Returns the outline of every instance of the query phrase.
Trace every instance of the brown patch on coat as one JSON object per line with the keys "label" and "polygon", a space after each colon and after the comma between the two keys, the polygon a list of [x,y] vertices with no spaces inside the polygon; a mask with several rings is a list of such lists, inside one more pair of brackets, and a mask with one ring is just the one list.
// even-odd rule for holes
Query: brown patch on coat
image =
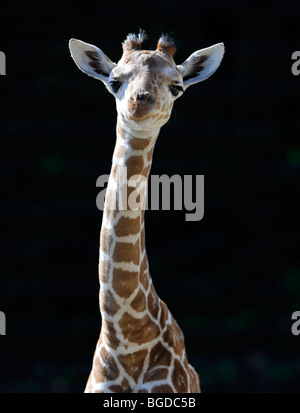
{"label": "brown patch on coat", "polygon": [[175,388],[178,393],[184,393],[188,391],[188,378],[184,368],[183,367],[179,361],[175,359],[174,363],[174,367],[172,375],[172,381]]}
{"label": "brown patch on coat", "polygon": [[145,249],[145,227],[143,227],[141,232],[140,241],[140,249],[142,253]]}
{"label": "brown patch on coat", "polygon": [[113,295],[110,290],[104,290],[103,287],[100,291],[100,303],[101,311],[105,311],[108,315],[113,316],[117,313],[120,308],[113,296]]}
{"label": "brown patch on coat", "polygon": [[124,393],[132,393],[132,389],[130,387],[128,380],[125,378],[124,378],[121,384],[122,388],[124,389]]}
{"label": "brown patch on coat", "polygon": [[125,147],[122,145],[117,144],[114,151],[114,156],[119,158],[123,158],[126,154],[126,147]]}
{"label": "brown patch on coat", "polygon": [[168,375],[168,369],[166,368],[155,368],[154,370],[150,371],[147,372],[144,377],[144,383],[158,380],[166,379]]}
{"label": "brown patch on coat", "polygon": [[99,263],[99,277],[101,282],[106,283],[109,281],[109,277],[110,267],[111,265],[109,260],[100,260]]}
{"label": "brown patch on coat", "polygon": [[105,227],[102,227],[100,237],[100,245],[101,249],[105,254],[109,254],[110,252],[110,250],[113,240],[110,230]]}
{"label": "brown patch on coat", "polygon": [[128,180],[129,179],[134,175],[136,175],[140,174],[143,169],[144,165],[143,155],[137,155],[132,156],[126,161],[127,173]]}
{"label": "brown patch on coat", "polygon": [[152,321],[148,314],[143,317],[142,319],[138,319],[132,316],[126,312],[120,320],[119,325],[122,331],[124,338],[131,342],[135,343],[140,344],[146,343],[156,338],[160,333],[158,326]]}
{"label": "brown patch on coat", "polygon": [[162,329],[165,327],[166,322],[168,319],[169,313],[168,309],[166,305],[163,301],[160,300],[161,312],[160,320],[160,324]]}
{"label": "brown patch on coat", "polygon": [[168,325],[163,337],[164,342],[168,344],[170,347],[174,348],[175,353],[179,355],[180,355],[182,351],[181,348],[183,344],[177,334],[173,327],[174,326]]}
{"label": "brown patch on coat", "polygon": [[118,385],[110,385],[109,388],[110,389],[112,393],[124,393],[124,390],[122,386]]}
{"label": "brown patch on coat", "polygon": [[135,150],[143,150],[148,147],[152,140],[151,138],[144,138],[146,139],[138,138],[133,138],[135,137],[131,138],[129,142],[132,149]]}
{"label": "brown patch on coat", "polygon": [[139,247],[139,239],[135,244],[128,242],[130,243],[120,242],[116,242],[115,249],[114,248],[113,258],[114,262],[124,262],[128,263],[132,262],[136,265],[139,265],[140,254]]}
{"label": "brown patch on coat", "polygon": [[96,382],[102,382],[106,380],[116,380],[119,376],[119,374],[117,366],[112,356],[107,352],[105,348],[102,348],[101,351],[100,356],[102,360],[102,364],[96,355],[94,359],[93,372]]}
{"label": "brown patch on coat", "polygon": [[148,309],[150,313],[154,319],[157,319],[159,311],[159,299],[154,289],[153,284],[147,297]]}
{"label": "brown patch on coat", "polygon": [[185,347],[184,341],[184,337],[182,331],[178,325],[175,319],[171,315],[171,324],[168,325],[166,330],[163,336],[163,340],[170,346],[173,348],[176,353],[177,354],[181,357],[183,350]]}
{"label": "brown patch on coat", "polygon": [[131,306],[135,311],[140,312],[144,311],[146,308],[146,298],[144,293],[140,288],[136,296],[132,302],[131,301]]}
{"label": "brown patch on coat", "polygon": [[145,254],[141,264],[139,277],[139,281],[146,291],[147,291],[149,284],[148,276],[148,272],[147,270],[148,268],[147,255]]}
{"label": "brown patch on coat", "polygon": [[151,391],[151,393],[174,393],[174,391],[171,386],[170,386],[166,384],[167,385],[154,386]]}
{"label": "brown patch on coat", "polygon": [[[141,175],[145,176],[147,179],[148,177],[151,166],[151,164],[143,168],[142,173],[141,171]],[[152,152],[151,155],[152,157]]]}
{"label": "brown patch on coat", "polygon": [[119,339],[117,338],[115,329],[113,323],[106,320],[102,324],[106,327],[102,329],[103,340],[107,343],[107,345],[114,349],[117,349],[120,343]]}
{"label": "brown patch on coat", "polygon": [[140,232],[140,217],[133,218],[121,216],[114,229],[116,237],[120,237],[130,235],[134,235]]}
{"label": "brown patch on coat", "polygon": [[128,375],[134,379],[137,384],[137,382],[139,377],[143,369],[145,357],[147,356],[148,350],[140,350],[138,351],[130,354],[122,355],[122,354],[117,357],[124,368],[124,369]]}
{"label": "brown patch on coat", "polygon": [[165,366],[170,366],[172,358],[172,356],[170,352],[163,344],[159,342],[152,349],[150,355],[150,364],[154,365]]}
{"label": "brown patch on coat", "polygon": [[120,268],[115,268],[113,271],[113,277],[112,286],[117,295],[123,298],[127,298],[135,291],[138,286],[138,272],[134,272],[126,271]]}

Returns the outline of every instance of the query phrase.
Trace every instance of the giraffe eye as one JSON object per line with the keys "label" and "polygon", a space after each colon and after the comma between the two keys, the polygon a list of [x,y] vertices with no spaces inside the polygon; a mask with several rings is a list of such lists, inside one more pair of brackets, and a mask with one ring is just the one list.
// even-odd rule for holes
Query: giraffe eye
{"label": "giraffe eye", "polygon": [[179,93],[179,92],[183,91],[183,88],[180,86],[175,85],[171,85],[170,88],[170,90],[173,96],[177,96]]}
{"label": "giraffe eye", "polygon": [[108,82],[113,92],[116,93],[119,89],[121,85],[121,82],[115,79],[113,79]]}

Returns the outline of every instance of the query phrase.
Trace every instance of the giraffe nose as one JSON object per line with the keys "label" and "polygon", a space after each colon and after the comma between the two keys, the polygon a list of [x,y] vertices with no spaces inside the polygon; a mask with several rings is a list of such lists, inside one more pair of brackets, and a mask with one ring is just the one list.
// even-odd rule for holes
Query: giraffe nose
{"label": "giraffe nose", "polygon": [[144,92],[140,92],[136,94],[136,99],[137,101],[141,101],[147,103],[154,103],[154,98],[152,94],[150,92],[146,91]]}

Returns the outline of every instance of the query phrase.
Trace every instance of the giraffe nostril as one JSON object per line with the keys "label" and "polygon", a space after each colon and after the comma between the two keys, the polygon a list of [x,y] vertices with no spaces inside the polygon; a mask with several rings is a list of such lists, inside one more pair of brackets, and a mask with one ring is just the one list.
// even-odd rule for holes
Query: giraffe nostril
{"label": "giraffe nostril", "polygon": [[154,102],[154,98],[153,97],[150,93],[150,92],[145,91],[147,92],[143,92],[137,93],[136,98],[137,101],[141,101],[149,103],[153,103]]}

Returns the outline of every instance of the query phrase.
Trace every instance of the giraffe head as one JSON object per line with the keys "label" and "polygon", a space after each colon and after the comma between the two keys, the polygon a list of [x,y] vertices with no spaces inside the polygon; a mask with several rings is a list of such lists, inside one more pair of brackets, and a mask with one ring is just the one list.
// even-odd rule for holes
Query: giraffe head
{"label": "giraffe head", "polygon": [[173,40],[169,36],[161,35],[155,51],[142,50],[142,43],[147,38],[144,32],[140,31],[139,35],[129,34],[123,44],[123,55],[117,64],[113,62],[96,46],[74,39],[70,40],[69,45],[72,57],[79,68],[87,74],[103,82],[116,99],[117,110],[123,124],[132,130],[145,130],[158,129],[169,120],[174,101],[181,96],[190,85],[203,81],[213,74],[220,64],[224,53],[224,44],[220,43],[193,53],[180,65],[176,65],[173,58],[176,48]]}

